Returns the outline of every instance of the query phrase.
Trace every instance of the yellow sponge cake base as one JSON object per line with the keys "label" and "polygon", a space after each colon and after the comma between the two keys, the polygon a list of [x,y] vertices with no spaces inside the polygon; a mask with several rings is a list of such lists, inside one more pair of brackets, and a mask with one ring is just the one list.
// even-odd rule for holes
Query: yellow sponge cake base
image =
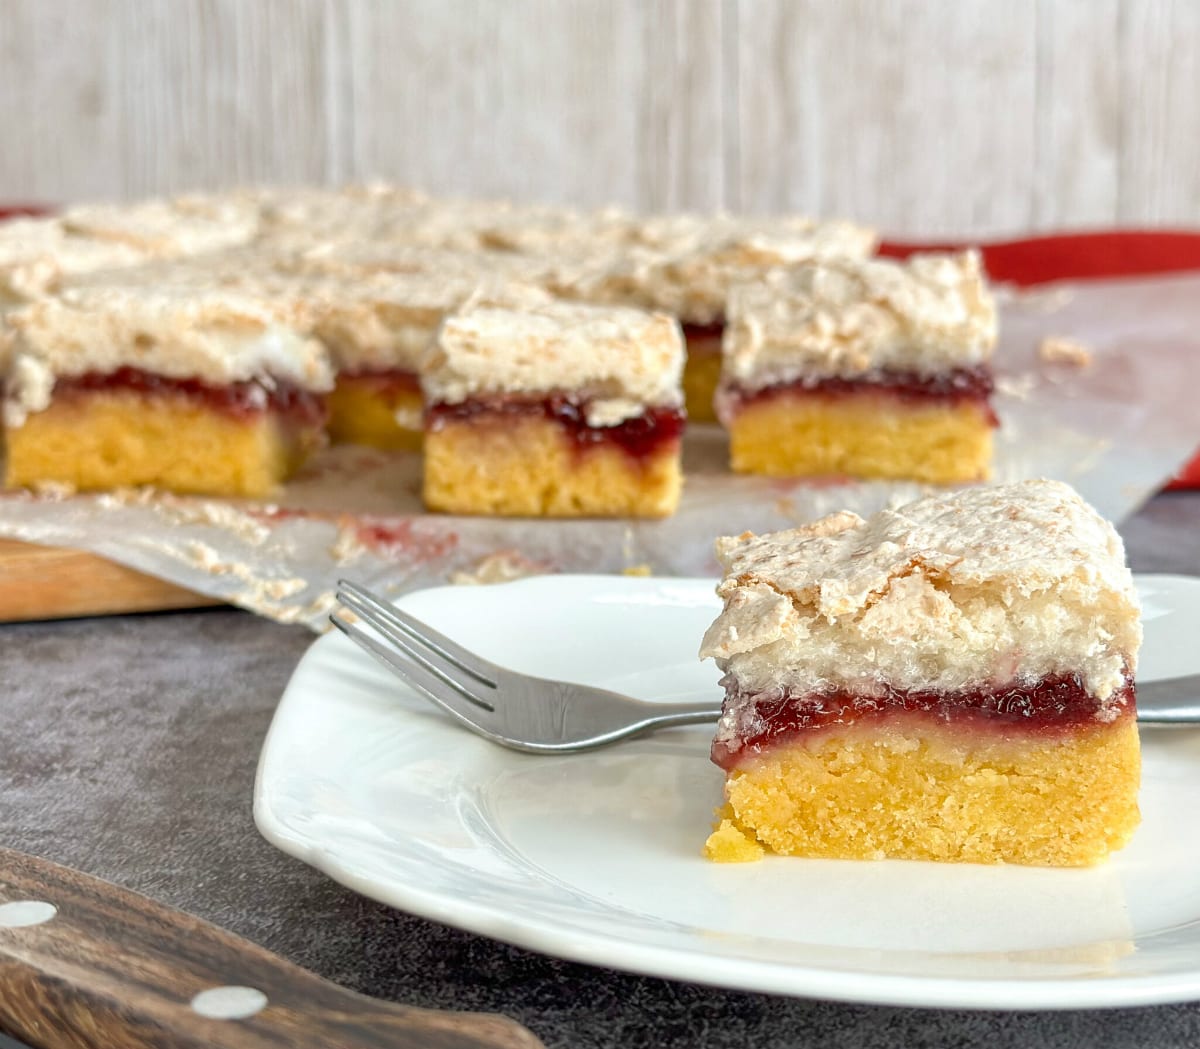
{"label": "yellow sponge cake base", "polygon": [[725,788],[727,807],[705,850],[710,859],[725,863],[749,859],[748,840],[785,855],[853,859],[898,858],[1055,866],[1083,866],[1096,863],[1129,840],[1140,819],[1137,803],[1140,757],[1136,720],[1130,716],[1110,725],[1091,726],[1069,733],[1013,739],[988,733],[979,738],[951,727],[889,719],[883,727],[852,726],[814,733],[812,738],[780,744],[729,773]]}
{"label": "yellow sponge cake base", "polygon": [[268,410],[244,417],[227,413],[190,397],[116,389],[76,394],[52,402],[45,410],[29,415],[22,426],[7,428],[6,486],[15,487],[59,483],[84,491],[150,485],[178,492],[230,496],[267,497],[324,441],[319,426],[297,429]]}
{"label": "yellow sponge cake base", "polygon": [[983,480],[989,476],[992,451],[992,427],[986,410],[974,403],[913,404],[893,395],[868,392],[842,395],[786,394],[752,400],[740,406],[730,423],[731,467],[736,472],[785,477],[841,475],[872,479],[909,479],[938,484]]}
{"label": "yellow sponge cake base", "polygon": [[714,399],[722,371],[721,335],[704,333],[699,335],[688,335],[686,344],[687,352],[682,382],[688,419],[693,423],[713,423],[717,421],[714,405]]}
{"label": "yellow sponge cake base", "polygon": [[673,513],[678,503],[682,482],[678,441],[672,442],[645,458],[636,459],[617,447],[603,442],[581,449],[556,421],[538,417],[504,417],[491,420],[478,416],[468,421],[443,421],[426,433],[424,449],[424,500],[429,509],[462,514],[565,517],[590,516],[662,517]]}
{"label": "yellow sponge cake base", "polygon": [[423,436],[421,416],[423,400],[419,388],[382,382],[375,376],[342,375],[338,377],[335,388],[329,397],[329,436],[336,443],[352,443],[387,450],[420,451]]}

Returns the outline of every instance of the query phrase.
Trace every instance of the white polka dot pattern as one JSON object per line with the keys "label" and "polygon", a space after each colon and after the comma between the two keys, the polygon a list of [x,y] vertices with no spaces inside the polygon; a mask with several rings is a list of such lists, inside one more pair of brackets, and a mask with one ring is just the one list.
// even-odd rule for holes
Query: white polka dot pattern
{"label": "white polka dot pattern", "polygon": [[221,986],[202,991],[193,997],[190,1004],[195,1012],[207,1018],[225,1020],[245,1019],[258,1013],[268,1004],[268,998],[264,993],[254,988],[242,986]]}
{"label": "white polka dot pattern", "polygon": [[56,917],[57,909],[54,905],[44,901],[28,900],[19,900],[0,905],[0,928],[17,928],[33,926],[47,922]]}

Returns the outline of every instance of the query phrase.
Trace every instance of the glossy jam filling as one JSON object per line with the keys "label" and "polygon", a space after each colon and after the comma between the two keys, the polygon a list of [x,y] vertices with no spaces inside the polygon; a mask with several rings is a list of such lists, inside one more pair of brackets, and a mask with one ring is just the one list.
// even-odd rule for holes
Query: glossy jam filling
{"label": "glossy jam filling", "polygon": [[634,459],[646,460],[677,447],[685,426],[685,415],[681,409],[661,406],[648,406],[641,415],[624,420],[612,426],[591,426],[587,420],[587,402],[564,395],[552,395],[537,399],[511,396],[499,396],[472,398],[457,404],[439,403],[426,407],[426,427],[433,432],[450,422],[495,425],[523,418],[542,418],[557,424],[579,452],[602,446],[617,447]]}
{"label": "glossy jam filling", "polygon": [[704,325],[683,323],[681,327],[686,343],[689,352],[705,354],[709,353],[714,354],[721,353],[721,341],[725,326],[723,322]]}
{"label": "glossy jam filling", "polygon": [[197,402],[240,420],[252,420],[269,411],[285,416],[291,425],[321,427],[326,424],[327,410],[324,396],[284,382],[275,382],[270,387],[257,381],[243,381],[217,386],[194,379],[173,379],[130,367],[124,367],[110,373],[87,373],[81,376],[61,379],[55,384],[54,398],[99,391],[129,391],[149,396],[180,397]]}
{"label": "glossy jam filling", "polygon": [[338,382],[349,382],[361,389],[368,389],[380,395],[407,393],[420,395],[420,386],[418,376],[413,371],[398,369],[363,369],[363,370],[343,372],[338,377]]}
{"label": "glossy jam filling", "polygon": [[973,367],[956,369],[934,375],[882,370],[854,378],[829,377],[799,380],[748,390],[733,386],[722,390],[722,396],[735,411],[747,405],[780,397],[816,395],[824,397],[837,397],[876,392],[896,397],[902,401],[921,405],[974,403],[984,410],[991,425],[999,423],[988,401],[994,389],[994,379],[990,368],[984,364]]}
{"label": "glossy jam filling", "polygon": [[1111,720],[1113,710],[1120,717],[1136,712],[1136,692],[1132,680],[1102,705],[1074,675],[1060,675],[1029,684],[1014,683],[998,689],[976,689],[953,692],[885,690],[877,695],[857,695],[844,692],[750,699],[728,690],[725,710],[750,702],[754,708],[738,715],[739,724],[754,727],[734,734],[731,739],[720,733],[712,746],[711,761],[729,771],[741,761],[811,732],[901,713],[925,715],[933,722],[961,727],[970,732],[995,732],[1044,737]]}

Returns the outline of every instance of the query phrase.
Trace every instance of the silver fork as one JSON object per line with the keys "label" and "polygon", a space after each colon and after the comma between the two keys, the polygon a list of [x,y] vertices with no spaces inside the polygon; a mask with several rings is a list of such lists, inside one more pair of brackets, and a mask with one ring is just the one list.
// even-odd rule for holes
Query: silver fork
{"label": "silver fork", "polygon": [[[712,700],[696,705],[650,703],[604,689],[529,676],[499,666],[473,653],[416,618],[350,581],[339,581],[336,600],[374,631],[336,614],[329,616],[333,625],[466,728],[506,747],[532,753],[563,753],[597,748],[638,734],[670,726],[716,721],[720,714],[720,703]],[[1200,725],[1200,675],[1146,682],[1138,685],[1138,722],[1165,725]]]}
{"label": "silver fork", "polygon": [[463,726],[508,748],[531,753],[560,753],[592,749],[648,731],[673,726],[716,721],[720,714],[720,701],[711,699],[699,704],[669,704],[645,702],[609,690],[526,675],[499,666],[471,652],[414,617],[351,582],[339,581],[336,600],[376,633],[367,632],[360,625],[336,614],[329,616],[332,624]]}

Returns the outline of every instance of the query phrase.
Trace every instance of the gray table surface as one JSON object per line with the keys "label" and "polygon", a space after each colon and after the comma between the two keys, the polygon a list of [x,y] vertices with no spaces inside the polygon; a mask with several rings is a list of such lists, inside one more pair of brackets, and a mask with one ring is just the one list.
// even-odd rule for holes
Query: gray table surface
{"label": "gray table surface", "polygon": [[[944,1011],[842,1004],[718,990],[560,961],[412,917],[356,895],[265,843],[251,821],[251,791],[259,749],[281,691],[313,635],[233,610],[210,611],[0,626],[0,677],[4,690],[4,744],[0,751],[0,842],[93,873],[210,920],[344,985],[374,996],[427,1007],[498,1011],[520,1020],[551,1046],[820,1046],[1157,1047],[1200,1046],[1200,1003],[1109,1011],[1021,1013]],[[1200,494],[1160,495],[1123,529],[1135,570],[1200,574]]]}

